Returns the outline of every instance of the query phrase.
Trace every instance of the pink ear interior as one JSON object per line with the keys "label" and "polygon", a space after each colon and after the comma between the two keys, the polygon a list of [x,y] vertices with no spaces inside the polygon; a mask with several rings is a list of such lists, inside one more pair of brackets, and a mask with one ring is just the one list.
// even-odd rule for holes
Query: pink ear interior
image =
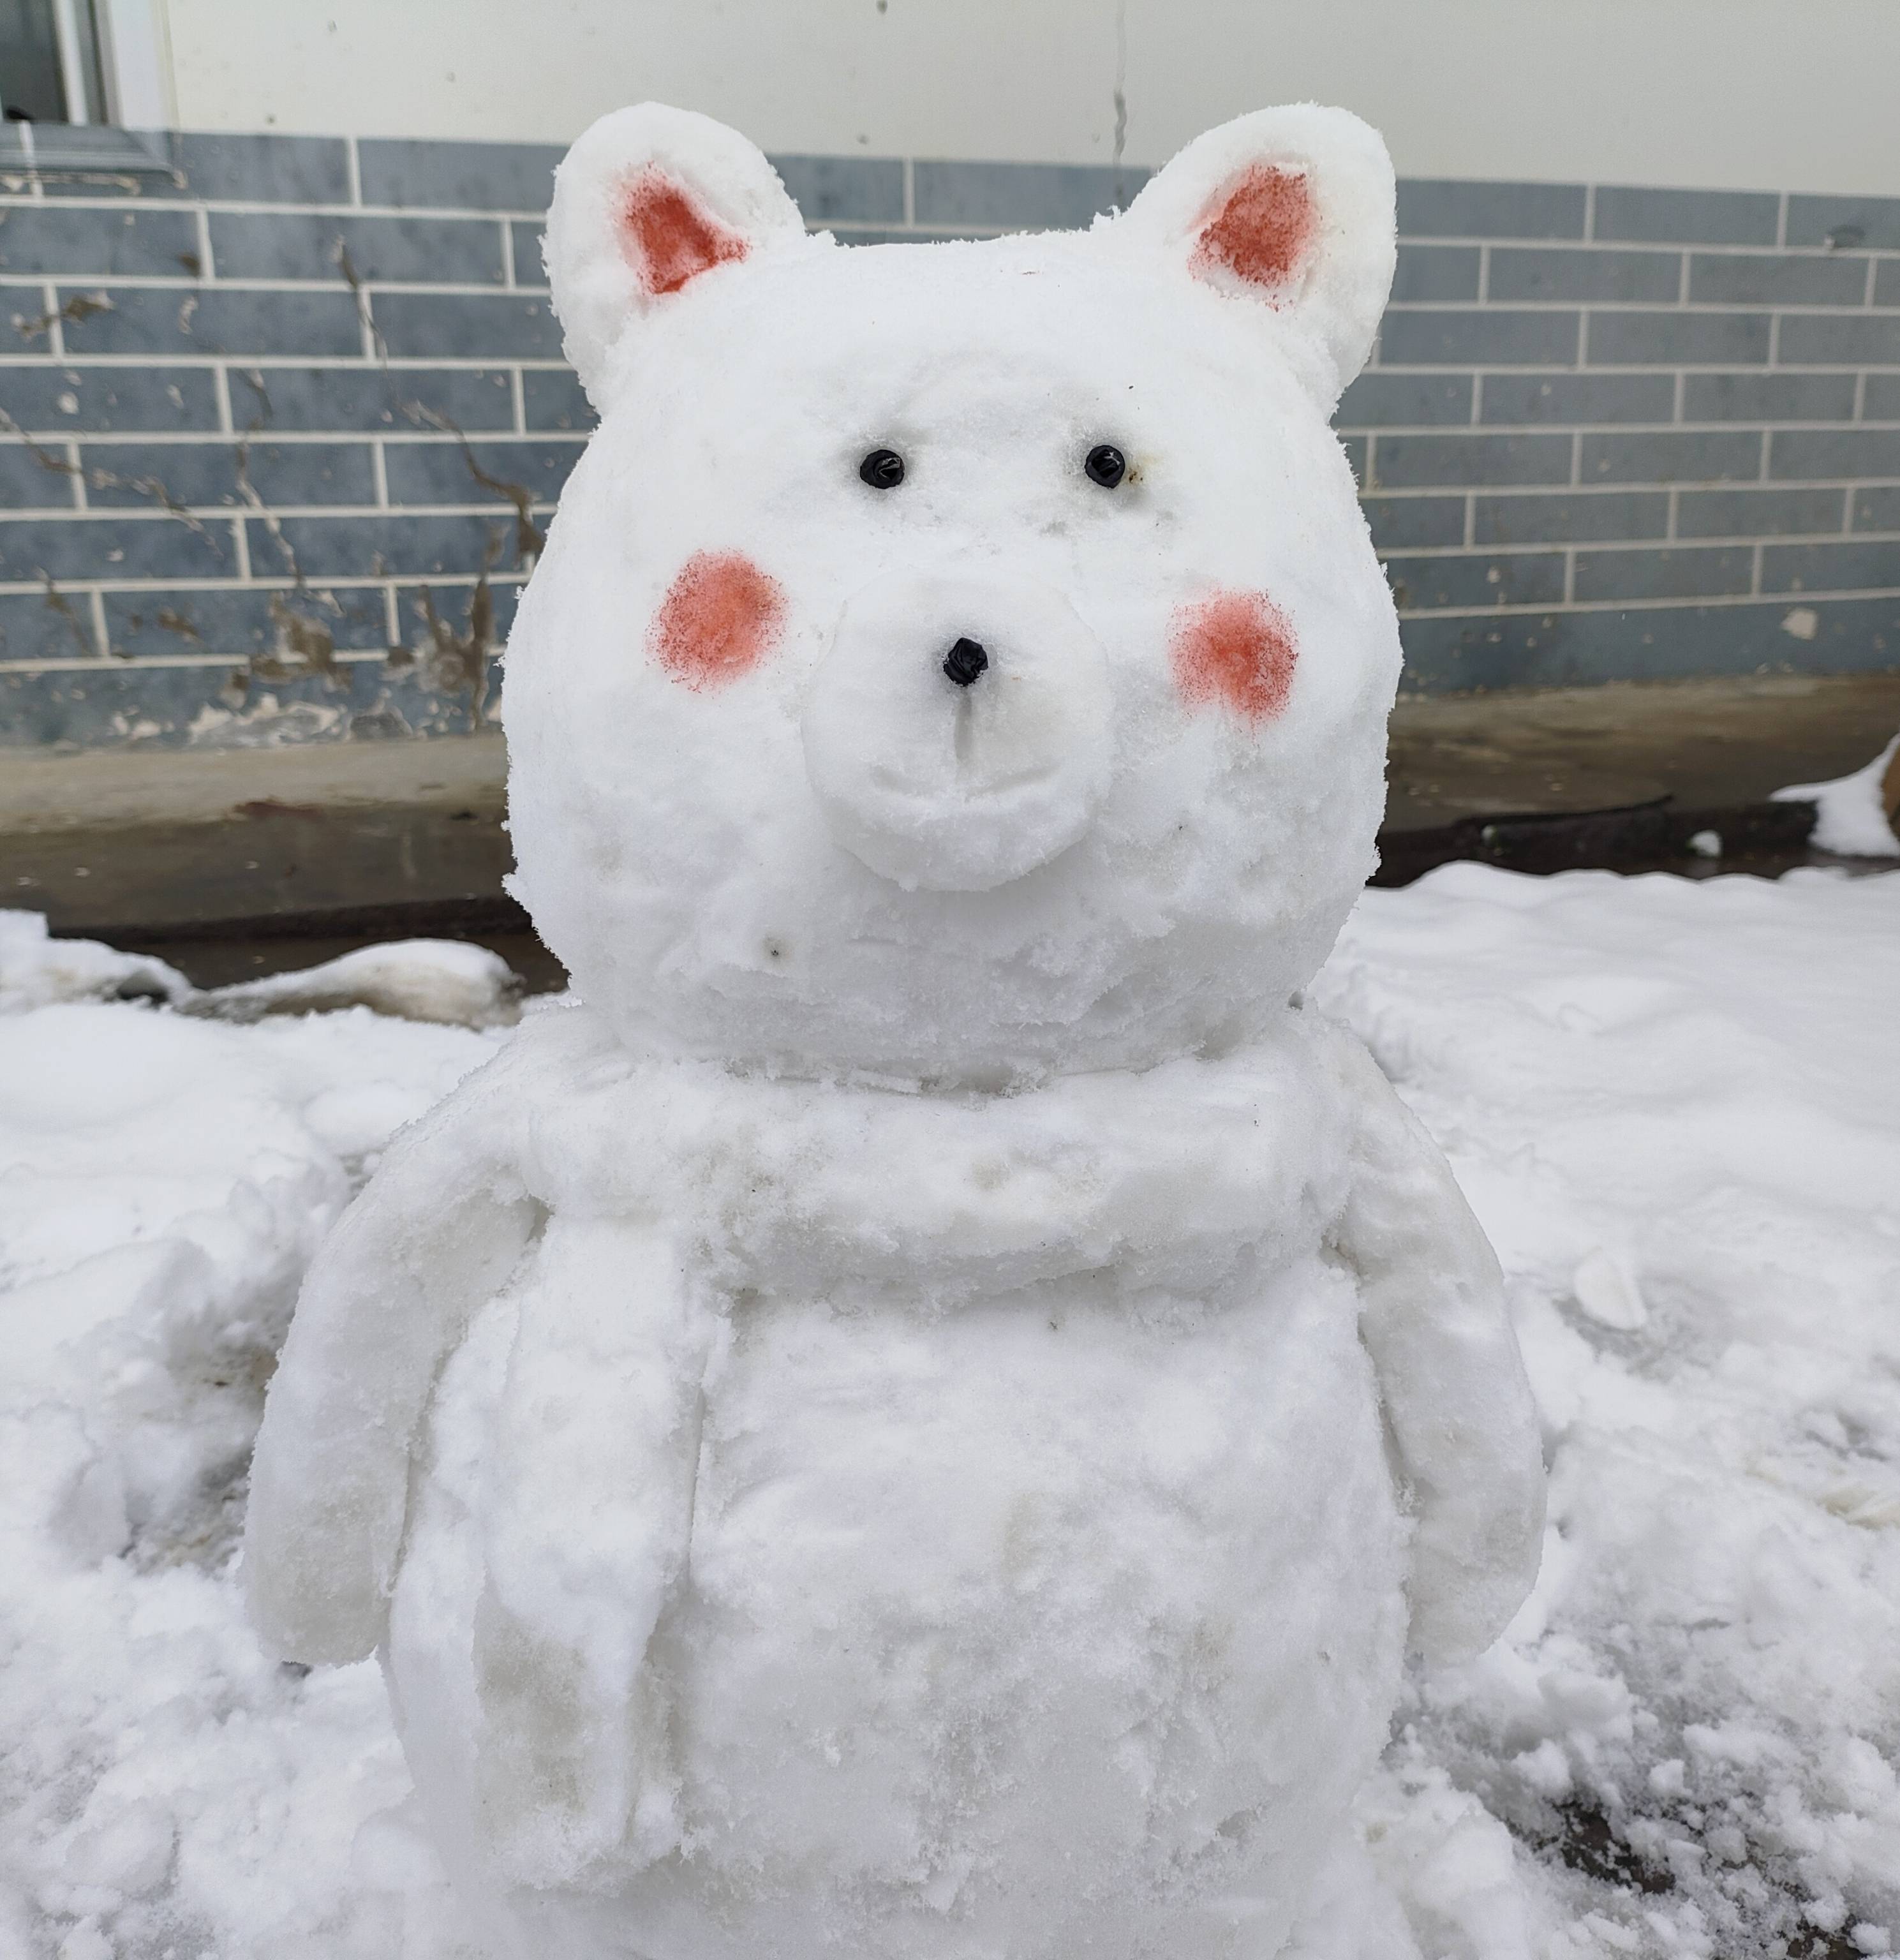
{"label": "pink ear interior", "polygon": [[718,264],[743,259],[749,249],[746,240],[702,209],[684,189],[655,167],[650,166],[631,179],[623,192],[618,220],[622,251],[650,297],[676,293],[699,274]]}
{"label": "pink ear interior", "polygon": [[1211,217],[1202,224],[1192,261],[1193,270],[1201,275],[1217,268],[1270,294],[1282,293],[1293,284],[1312,250],[1318,228],[1318,215],[1310,180],[1305,170],[1260,163],[1250,167],[1236,183],[1223,192]]}

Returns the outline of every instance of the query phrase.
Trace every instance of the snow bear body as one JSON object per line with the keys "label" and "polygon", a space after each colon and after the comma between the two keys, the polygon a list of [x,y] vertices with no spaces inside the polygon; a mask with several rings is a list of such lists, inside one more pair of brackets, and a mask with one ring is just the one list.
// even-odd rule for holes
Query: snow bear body
{"label": "snow bear body", "polygon": [[1373,861],[1398,633],[1328,410],[1370,346],[1392,266],[1392,180],[1377,138],[1339,111],[1269,110],[1210,133],[1088,234],[857,250],[808,237],[765,159],[718,125],[648,105],[597,124],[559,173],[547,249],[570,353],[603,414],[518,613],[505,682],[517,888],[575,984],[392,1151],[313,1267],[270,1397],[253,1471],[246,1560],[254,1615],[278,1651],[313,1662],[383,1653],[406,1750],[450,1873],[498,1952],[663,1959],[1406,1954],[1408,1944],[1351,1840],[1349,1804],[1384,1741],[1404,1650],[1468,1654],[1496,1634],[1535,1572],[1543,1499],[1536,1433],[1494,1259],[1439,1157],[1358,1045],[1300,998]]}
{"label": "snow bear body", "polygon": [[[1352,1276],[1321,1258],[1321,1227],[1345,1181],[1345,1136],[1287,1135],[1271,1095],[1317,1071],[1297,1036],[1226,1084],[1231,1133],[1178,1172],[1208,1199],[1111,1274],[1074,1270],[1078,1241],[1036,1259],[1036,1277],[997,1293],[969,1273],[918,1290],[810,1259],[766,1262],[734,1310],[705,1309],[714,1354],[679,1446],[692,1451],[689,1574],[658,1614],[645,1653],[652,1707],[629,1709],[544,1666],[537,1710],[496,1676],[536,1648],[585,1651],[584,1577],[554,1570],[539,1542],[513,1573],[505,1512],[524,1501],[549,1537],[602,1499],[573,1496],[578,1466],[562,1443],[538,1467],[521,1459],[536,1399],[554,1396],[570,1419],[594,1389],[546,1368],[552,1349],[600,1379],[621,1373],[597,1331],[624,1319],[628,1281],[654,1253],[649,1228],[556,1211],[512,1282],[477,1313],[432,1403],[387,1660],[411,1762],[444,1845],[463,1849],[463,1882],[524,1953],[632,1953],[662,1960],[771,1954],[1275,1953],[1383,1742],[1403,1646],[1407,1523],[1398,1510]],[[975,1174],[938,1163],[947,1220],[982,1193]],[[1004,1130],[989,1191],[1036,1181]],[[1268,1231],[1236,1223],[1236,1195],[1284,1196]],[[597,1760],[602,1739],[638,1736],[636,1780]],[[1181,1113],[1206,1115],[1195,1068],[1181,1068]],[[902,1144],[853,1173],[868,1194]],[[513,1724],[527,1745],[493,1757],[498,1726]],[[642,1494],[623,1486],[603,1501],[638,1512]]]}

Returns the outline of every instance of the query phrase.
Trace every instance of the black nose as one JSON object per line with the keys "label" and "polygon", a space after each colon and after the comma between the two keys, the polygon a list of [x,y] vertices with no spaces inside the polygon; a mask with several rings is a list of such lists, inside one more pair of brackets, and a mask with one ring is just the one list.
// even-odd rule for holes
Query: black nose
{"label": "black nose", "polygon": [[967,638],[959,637],[943,662],[942,671],[959,688],[967,688],[975,682],[987,669],[990,660],[982,644]]}

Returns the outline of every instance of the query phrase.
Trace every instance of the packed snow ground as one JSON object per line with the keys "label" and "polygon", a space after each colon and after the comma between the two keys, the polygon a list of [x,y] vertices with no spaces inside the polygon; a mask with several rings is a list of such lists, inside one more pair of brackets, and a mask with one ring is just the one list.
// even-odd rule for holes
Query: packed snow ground
{"label": "packed snow ground", "polygon": [[[1363,1820],[1428,1955],[1471,1960],[1881,1952],[1900,1934],[1900,876],[1532,880],[1456,865],[1402,891],[1367,893],[1319,982],[1444,1146],[1500,1252],[1545,1427],[1553,1502],[1542,1580],[1504,1641],[1474,1666],[1418,1679]],[[503,1036],[347,1010],[243,1021],[194,1016],[150,963],[49,947],[16,919],[0,943],[0,1958],[441,1960],[469,1949],[407,1802],[407,1780],[373,1666],[306,1674],[267,1662],[247,1628],[232,1571],[247,1456],[271,1360],[313,1246],[390,1135],[485,1057]]]}

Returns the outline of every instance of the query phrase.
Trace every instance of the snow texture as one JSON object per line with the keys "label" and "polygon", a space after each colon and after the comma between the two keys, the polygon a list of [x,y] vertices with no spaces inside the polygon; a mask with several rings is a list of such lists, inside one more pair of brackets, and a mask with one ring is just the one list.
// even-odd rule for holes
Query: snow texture
{"label": "snow texture", "polygon": [[[1455,866],[1402,891],[1366,893],[1314,991],[1364,1039],[1441,1145],[1501,1255],[1553,1472],[1549,1544],[1537,1591],[1497,1647],[1472,1665],[1411,1671],[1390,1744],[1355,1807],[1370,1855],[1429,1960],[1561,1960],[1882,1952],[1899,1924],[1900,1348],[1892,1312],[1899,1220],[1899,876],[1533,880]],[[191,1021],[148,1002],[23,1004],[42,988],[17,951],[0,1045],[0,1290],[10,1357],[0,1398],[0,1954],[38,1959],[455,1960],[476,1950],[419,1822],[377,1668],[283,1669],[266,1659],[245,1618],[234,1541],[261,1382],[310,1251],[392,1135],[496,1052],[497,1036],[344,1012],[237,1026]],[[39,942],[48,969],[69,969],[73,947]]]}
{"label": "snow texture", "polygon": [[1189,146],[1122,216],[1083,234],[855,251],[810,238],[759,152],[705,119],[648,105],[604,119],[559,171],[548,269],[576,361],[603,415],[517,616],[505,686],[517,889],[577,988],[403,1140],[315,1259],[272,1389],[253,1467],[244,1558],[255,1620],[280,1657],[336,1666],[380,1652],[422,1811],[460,1897],[500,1953],[605,1958],[1244,1955],[1405,1948],[1349,1816],[1382,1751],[1408,1646],[1437,1661],[1480,1653],[1529,1591],[1542,1538],[1543,1465],[1496,1262],[1440,1157],[1354,1040],[1300,1001],[1370,867],[1399,651],[1395,616],[1328,412],[1369,346],[1393,264],[1393,179],[1382,144],[1353,116],[1305,106],[1246,116]]}
{"label": "snow texture", "polygon": [[1819,848],[1844,855],[1879,858],[1900,856],[1900,840],[1889,821],[1882,796],[1888,775],[1900,752],[1900,735],[1896,735],[1870,762],[1847,776],[1824,783],[1790,786],[1774,792],[1774,800],[1813,802],[1818,817],[1811,842]]}

